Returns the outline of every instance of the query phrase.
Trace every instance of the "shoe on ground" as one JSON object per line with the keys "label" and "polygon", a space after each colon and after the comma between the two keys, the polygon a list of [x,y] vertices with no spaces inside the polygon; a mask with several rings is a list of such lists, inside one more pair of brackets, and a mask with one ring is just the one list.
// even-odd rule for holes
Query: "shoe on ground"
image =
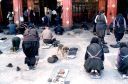
{"label": "shoe on ground", "polygon": [[21,69],[21,68],[17,66],[16,71],[20,71]]}
{"label": "shoe on ground", "polygon": [[12,68],[13,67],[12,63],[10,63],[5,67],[8,67]]}

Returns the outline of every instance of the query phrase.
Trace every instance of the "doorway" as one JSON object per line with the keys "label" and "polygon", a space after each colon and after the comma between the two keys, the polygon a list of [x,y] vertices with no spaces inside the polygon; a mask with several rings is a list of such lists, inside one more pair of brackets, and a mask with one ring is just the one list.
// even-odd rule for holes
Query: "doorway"
{"label": "doorway", "polygon": [[1,2],[1,6],[3,18],[3,22],[2,23],[3,25],[7,25],[9,23],[7,17],[7,15],[9,11],[12,12],[13,10],[13,0],[2,0]]}
{"label": "doorway", "polygon": [[87,0],[89,1],[82,0],[84,1],[80,0],[82,1],[78,1],[74,0],[72,3],[73,18],[73,23],[78,23],[85,22],[85,21],[90,23],[91,21],[92,23],[93,18],[97,12],[98,10],[98,1],[93,0],[91,1]]}
{"label": "doorway", "polygon": [[126,16],[128,12],[128,0],[118,0],[117,5],[117,15],[119,12],[120,14],[121,12],[126,19]]}

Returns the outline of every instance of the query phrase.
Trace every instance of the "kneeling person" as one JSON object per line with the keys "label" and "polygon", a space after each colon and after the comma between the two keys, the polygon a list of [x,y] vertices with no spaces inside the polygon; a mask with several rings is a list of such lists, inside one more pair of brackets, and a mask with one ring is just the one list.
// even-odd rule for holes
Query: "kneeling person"
{"label": "kneeling person", "polygon": [[16,51],[19,49],[21,39],[19,37],[16,37],[12,38],[12,46],[11,50]]}
{"label": "kneeling person", "polygon": [[53,35],[51,29],[50,31],[49,27],[45,27],[45,28],[42,33],[42,38],[44,43],[47,44],[52,44],[55,40],[54,38],[53,40]]}
{"label": "kneeling person", "polygon": [[55,34],[59,35],[63,35],[64,29],[59,25],[57,26],[56,26],[54,30],[55,32]]}
{"label": "kneeling person", "polygon": [[128,77],[128,48],[126,44],[127,43],[120,43],[120,47],[119,52],[120,52],[118,56],[117,65],[118,71],[122,74],[126,74]]}
{"label": "kneeling person", "polygon": [[101,70],[105,69],[104,68],[103,64],[104,58],[104,54],[102,46],[99,44],[99,41],[97,37],[93,37],[90,44],[87,48],[87,50],[85,56],[85,61],[86,59],[84,66],[86,70],[86,71],[92,75],[96,75],[100,76],[101,74]]}
{"label": "kneeling person", "polygon": [[39,52],[38,53],[39,45],[39,41],[40,39],[37,31],[33,25],[31,26],[27,29],[26,28],[25,32],[23,36],[23,39],[22,46],[24,54],[26,55],[25,60],[25,65],[26,63],[29,68],[29,70],[31,70],[35,69],[36,64],[37,66],[36,60],[37,62],[36,57],[37,57]]}

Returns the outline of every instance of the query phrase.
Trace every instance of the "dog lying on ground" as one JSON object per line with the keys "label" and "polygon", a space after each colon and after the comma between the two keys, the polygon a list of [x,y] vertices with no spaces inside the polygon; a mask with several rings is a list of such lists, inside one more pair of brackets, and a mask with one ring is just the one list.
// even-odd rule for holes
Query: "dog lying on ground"
{"label": "dog lying on ground", "polygon": [[57,53],[57,55],[60,51],[61,57],[65,57],[65,54],[68,54],[69,48],[68,47],[63,45],[64,44],[59,44],[58,46]]}

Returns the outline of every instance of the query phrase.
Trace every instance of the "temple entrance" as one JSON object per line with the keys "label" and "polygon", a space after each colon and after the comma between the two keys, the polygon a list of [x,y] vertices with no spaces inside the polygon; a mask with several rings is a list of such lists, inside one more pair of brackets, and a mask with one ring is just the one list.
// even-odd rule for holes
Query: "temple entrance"
{"label": "temple entrance", "polygon": [[3,18],[2,24],[5,25],[6,25],[10,22],[8,22],[8,17],[7,19],[8,12],[13,12],[13,0],[2,0],[1,3],[2,12]]}
{"label": "temple entrance", "polygon": [[89,1],[83,0],[79,1],[77,0],[73,0],[72,4],[73,16],[73,23],[79,23],[84,21],[91,22],[92,22],[93,18],[97,12],[98,10],[98,1],[94,0],[87,0]]}
{"label": "temple entrance", "polygon": [[[35,21],[35,24],[38,24],[36,25],[40,24],[42,19],[41,18],[45,16],[45,13],[49,10],[47,9],[55,10],[57,6],[57,0],[33,0],[33,5],[32,9],[35,13],[35,19],[34,17]],[[27,3],[28,4],[27,0],[23,0],[23,14],[25,10],[28,9]]]}
{"label": "temple entrance", "polygon": [[119,12],[120,14],[121,12],[126,19],[126,16],[128,12],[128,0],[118,0],[117,5],[117,15]]}

